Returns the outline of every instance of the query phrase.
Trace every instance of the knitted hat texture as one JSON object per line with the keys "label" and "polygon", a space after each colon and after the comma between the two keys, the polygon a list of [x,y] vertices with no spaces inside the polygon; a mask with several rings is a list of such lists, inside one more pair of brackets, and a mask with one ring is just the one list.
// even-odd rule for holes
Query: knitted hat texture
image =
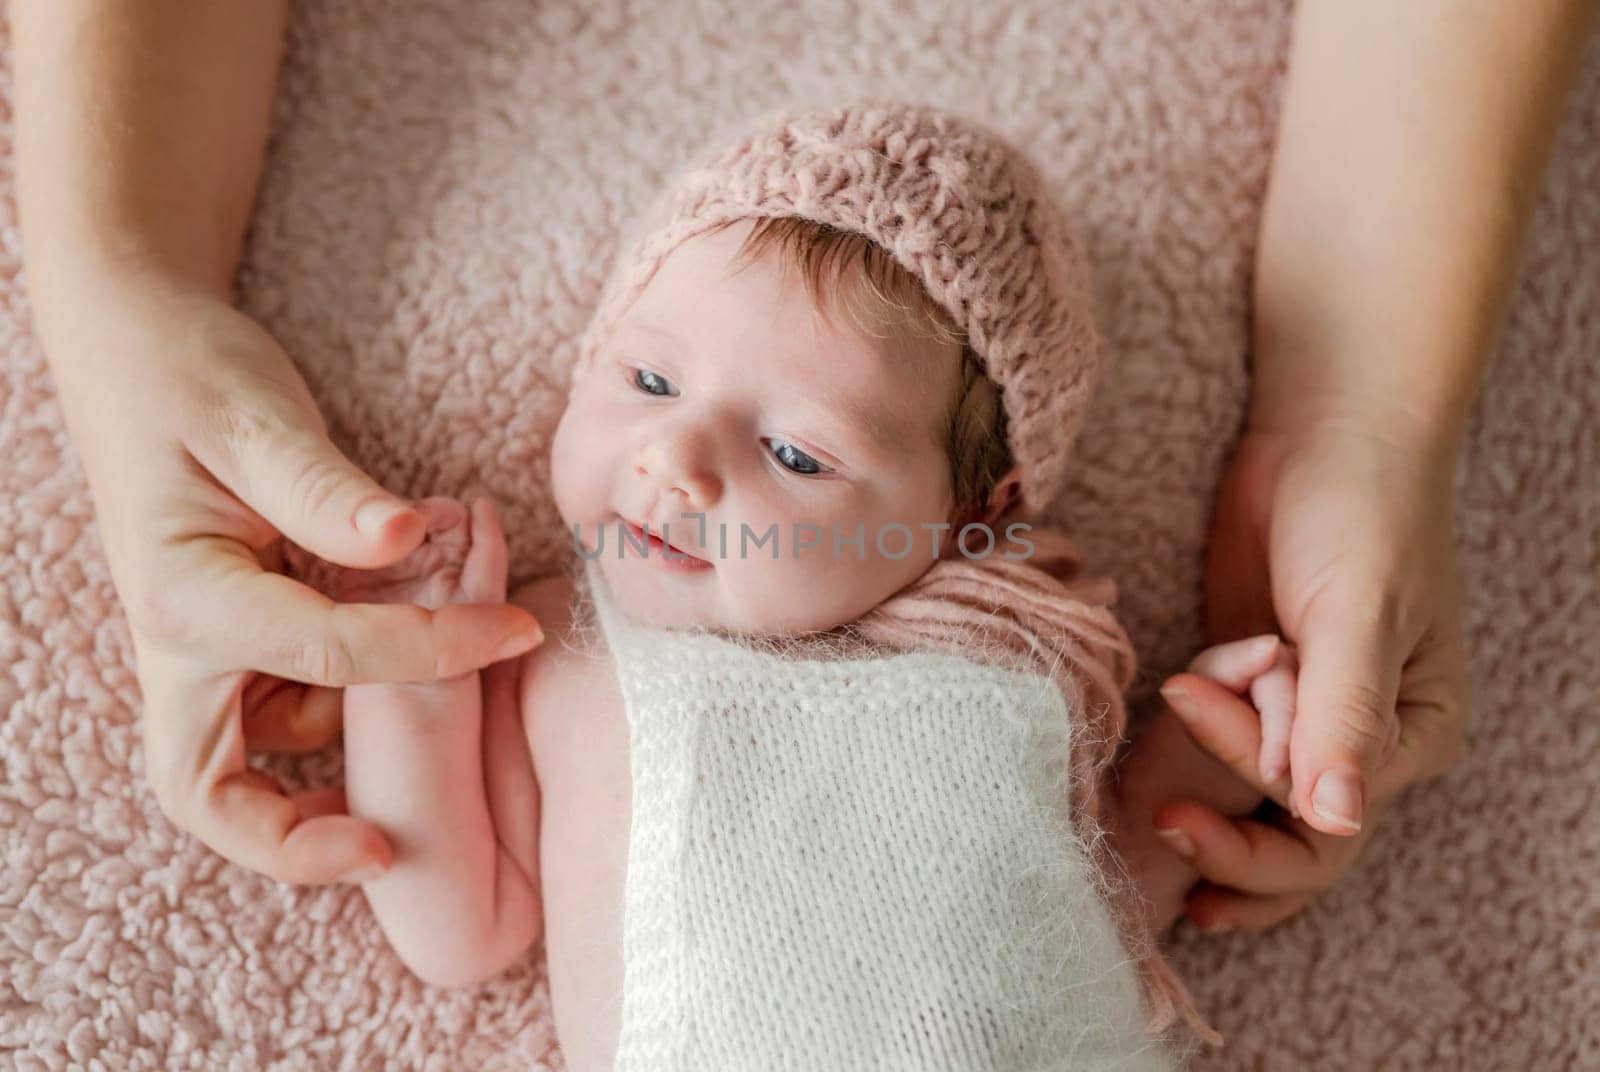
{"label": "knitted hat texture", "polygon": [[677,245],[720,224],[758,217],[800,217],[865,235],[914,276],[966,336],[988,377],[998,386],[1008,421],[1008,446],[1021,471],[1022,508],[1031,513],[1043,512],[1062,489],[1071,448],[1095,384],[1098,357],[1086,258],[1059,210],[1049,202],[1034,166],[997,134],[978,123],[940,110],[892,102],[873,102],[764,117],[712,145],[657,199],[614,267],[580,347],[579,366],[587,366],[622,314]]}

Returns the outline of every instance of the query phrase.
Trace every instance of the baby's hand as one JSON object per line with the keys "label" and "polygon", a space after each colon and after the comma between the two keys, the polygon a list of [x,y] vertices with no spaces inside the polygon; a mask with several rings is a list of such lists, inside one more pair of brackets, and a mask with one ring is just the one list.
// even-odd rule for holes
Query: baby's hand
{"label": "baby's hand", "polygon": [[1236,693],[1247,693],[1260,718],[1261,740],[1257,764],[1264,783],[1271,784],[1288,772],[1292,726],[1296,708],[1298,660],[1295,648],[1287,641],[1271,634],[1208,647],[1193,659],[1187,672],[1211,678]]}
{"label": "baby's hand", "polygon": [[1118,848],[1143,894],[1152,933],[1162,933],[1183,914],[1185,899],[1198,877],[1192,840],[1183,832],[1179,816],[1197,804],[1224,817],[1248,815],[1261,805],[1263,792],[1244,775],[1251,765],[1286,767],[1288,731],[1294,715],[1295,655],[1276,636],[1268,635],[1220,644],[1198,653],[1177,681],[1189,697],[1185,707],[1192,712],[1198,704],[1212,722],[1224,722],[1229,729],[1222,753],[1202,748],[1171,704],[1154,714],[1117,766],[1112,804]]}
{"label": "baby's hand", "polygon": [[484,497],[475,501],[470,511],[459,501],[445,497],[431,497],[416,504],[427,522],[426,538],[416,551],[391,566],[378,570],[334,569],[329,582],[330,595],[343,602],[382,603],[410,603],[433,609],[455,604],[503,603],[507,595],[507,548],[492,502]]}

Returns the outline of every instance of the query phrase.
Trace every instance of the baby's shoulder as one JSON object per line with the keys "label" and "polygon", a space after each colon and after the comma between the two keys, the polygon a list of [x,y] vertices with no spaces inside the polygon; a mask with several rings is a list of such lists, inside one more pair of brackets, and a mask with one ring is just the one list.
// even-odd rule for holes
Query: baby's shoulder
{"label": "baby's shoulder", "polygon": [[589,705],[614,692],[620,701],[612,660],[604,645],[597,643],[592,614],[569,573],[558,572],[529,581],[512,593],[509,601],[533,613],[544,633],[544,641],[524,658],[521,695],[525,717],[540,709],[561,709],[576,702]]}
{"label": "baby's shoulder", "polygon": [[572,604],[575,590],[571,577],[563,571],[536,578],[522,585],[510,594],[509,602],[527,610],[535,616],[545,633],[546,643],[535,651],[543,650],[559,634],[564,634],[570,627],[576,609]]}

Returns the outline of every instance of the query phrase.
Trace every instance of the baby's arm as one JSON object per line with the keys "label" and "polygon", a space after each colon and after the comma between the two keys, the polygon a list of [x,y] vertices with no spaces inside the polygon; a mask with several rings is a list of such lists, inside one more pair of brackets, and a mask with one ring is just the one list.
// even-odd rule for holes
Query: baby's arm
{"label": "baby's arm", "polygon": [[[390,871],[362,887],[397,955],[423,980],[439,985],[467,985],[497,974],[525,953],[543,929],[537,865],[537,788],[519,713],[521,658],[438,682],[357,685],[346,689],[344,729],[348,810],[379,825],[395,847]],[[491,505],[481,499],[470,512],[452,500],[430,499],[419,505],[429,522],[428,541],[403,563],[375,574],[343,574],[350,584],[340,594],[371,602],[413,602],[428,606],[505,600],[506,548]]]}
{"label": "baby's arm", "polygon": [[[1183,913],[1185,896],[1201,876],[1188,860],[1156,831],[1155,816],[1165,804],[1183,800],[1200,801],[1228,816],[1247,815],[1262,803],[1262,795],[1193,741],[1180,719],[1165,705],[1115,768],[1113,842],[1144,897],[1152,933],[1163,934]],[[1187,672],[1212,678],[1235,693],[1249,693],[1261,713],[1264,735],[1260,764],[1277,768],[1277,739],[1285,741],[1292,718],[1297,669],[1293,654],[1274,638],[1256,637],[1209,648],[1194,659]]]}

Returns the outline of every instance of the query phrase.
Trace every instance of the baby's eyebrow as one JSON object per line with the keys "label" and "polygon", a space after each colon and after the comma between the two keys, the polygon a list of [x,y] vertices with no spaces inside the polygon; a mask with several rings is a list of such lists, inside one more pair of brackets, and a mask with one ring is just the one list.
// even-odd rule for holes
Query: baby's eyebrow
{"label": "baby's eyebrow", "polygon": [[886,450],[898,446],[901,439],[900,422],[889,418],[881,406],[862,400],[836,383],[830,382],[827,389],[829,396],[829,409],[839,415],[845,425],[862,430],[873,443]]}
{"label": "baby's eyebrow", "polygon": [[684,345],[683,341],[671,331],[648,322],[638,321],[625,321],[618,326],[618,330],[639,330],[659,337],[681,349]]}

